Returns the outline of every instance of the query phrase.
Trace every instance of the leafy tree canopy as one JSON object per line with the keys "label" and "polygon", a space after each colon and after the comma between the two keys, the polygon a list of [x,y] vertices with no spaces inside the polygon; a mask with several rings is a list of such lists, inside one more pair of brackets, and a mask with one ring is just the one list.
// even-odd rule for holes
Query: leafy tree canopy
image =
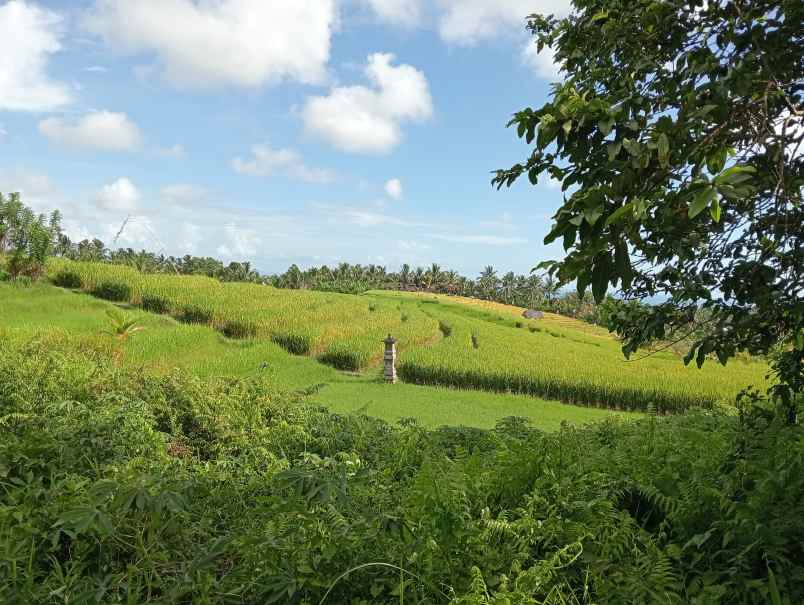
{"label": "leafy tree canopy", "polygon": [[802,390],[802,359],[804,355],[804,213],[801,202],[804,155],[804,4],[799,0],[574,0],[574,10],[564,19],[532,14],[528,23],[540,50],[551,46],[564,72],[563,82],[554,85],[550,101],[538,109],[527,108],[515,114],[509,125],[533,148],[525,162],[497,172],[493,182],[499,189],[526,174],[532,184],[547,175],[562,182],[565,195],[545,243],[563,239],[566,257],[547,266],[564,283],[576,282],[580,293],[590,287],[599,302],[613,285],[628,299],[661,297],[667,301],[651,307],[631,306],[612,316],[612,326],[623,338],[626,357],[646,342],[690,323],[699,307],[707,310],[707,328],[695,342],[686,359],[701,364],[712,353],[723,363],[739,351],[761,354],[775,353],[773,367],[780,380],[773,393],[794,414],[795,400]]}

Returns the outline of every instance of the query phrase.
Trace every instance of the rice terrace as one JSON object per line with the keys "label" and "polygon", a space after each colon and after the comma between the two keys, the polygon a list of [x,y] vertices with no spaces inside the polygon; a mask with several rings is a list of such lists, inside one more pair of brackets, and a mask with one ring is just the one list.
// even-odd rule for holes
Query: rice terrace
{"label": "rice terrace", "polygon": [[804,602],[804,205],[804,4],[790,0],[586,0],[477,2],[356,0],[249,1],[0,0],[0,30],[12,43],[0,68],[0,594],[0,604],[287,604],[599,605],[603,604],[796,605]]}

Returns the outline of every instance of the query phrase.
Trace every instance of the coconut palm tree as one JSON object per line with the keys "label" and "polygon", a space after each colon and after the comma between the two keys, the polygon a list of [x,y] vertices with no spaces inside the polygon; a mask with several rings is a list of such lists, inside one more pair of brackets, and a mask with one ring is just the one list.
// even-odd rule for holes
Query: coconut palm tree
{"label": "coconut palm tree", "polygon": [[400,289],[406,289],[410,283],[411,275],[411,268],[409,264],[405,263],[401,267],[399,274],[399,283]]}
{"label": "coconut palm tree", "polygon": [[503,301],[507,304],[512,304],[516,290],[516,275],[512,272],[508,272],[502,277],[500,288],[500,292]]}
{"label": "coconut palm tree", "polygon": [[499,280],[497,276],[496,271],[490,264],[482,271],[478,280],[478,286],[481,296],[489,300],[493,300],[495,298],[498,288]]}
{"label": "coconut palm tree", "polygon": [[430,267],[425,274],[425,278],[426,288],[429,290],[436,289],[440,283],[442,278],[442,273],[440,265],[433,263]]}

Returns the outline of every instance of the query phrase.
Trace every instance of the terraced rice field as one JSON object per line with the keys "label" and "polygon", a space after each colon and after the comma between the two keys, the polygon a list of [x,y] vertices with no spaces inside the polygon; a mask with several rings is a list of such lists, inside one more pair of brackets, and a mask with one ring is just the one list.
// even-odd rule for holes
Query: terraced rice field
{"label": "terraced rice field", "polygon": [[343,370],[360,370],[379,360],[382,354],[380,341],[391,332],[398,339],[401,350],[431,342],[439,336],[437,321],[409,303],[377,300],[370,297],[296,290],[280,290],[269,286],[237,283],[223,283],[211,278],[191,276],[146,275],[126,266],[75,262],[54,258],[48,265],[48,276],[59,285],[74,286],[108,300],[132,304],[153,312],[168,314],[186,322],[210,325],[232,338],[269,338],[293,354],[314,356],[324,362]]}
{"label": "terraced rice field", "polygon": [[81,289],[97,296],[172,316],[184,322],[210,325],[232,339],[270,339],[293,354],[310,356],[342,370],[365,370],[380,362],[382,351],[381,341],[389,332],[399,340],[400,353],[399,374],[404,381],[416,384],[523,394],[582,405],[664,413],[678,412],[694,406],[706,407],[732,403],[739,392],[749,386],[764,387],[767,365],[757,360],[733,360],[725,368],[710,360],[702,369],[684,366],[678,355],[668,350],[631,363],[624,360],[619,343],[601,328],[549,313],[540,321],[521,318],[522,309],[496,303],[436,295],[393,292],[373,292],[360,296],[283,289],[251,284],[226,284],[210,278],[162,275],[144,275],[129,267],[54,259],[48,266],[48,275],[55,283]]}
{"label": "terraced rice field", "polygon": [[755,360],[733,359],[725,368],[710,360],[701,370],[693,365],[685,366],[674,352],[662,352],[631,362],[624,359],[618,342],[603,329],[569,318],[548,314],[542,320],[526,320],[521,317],[522,309],[493,303],[482,305],[451,298],[420,297],[422,309],[448,327],[449,335],[431,347],[416,347],[402,355],[399,373],[403,380],[419,384],[451,386],[528,394],[583,405],[595,405],[645,411],[652,409],[661,413],[677,412],[693,406],[711,407],[719,403],[730,404],[741,390],[750,385],[764,387],[767,365]]}

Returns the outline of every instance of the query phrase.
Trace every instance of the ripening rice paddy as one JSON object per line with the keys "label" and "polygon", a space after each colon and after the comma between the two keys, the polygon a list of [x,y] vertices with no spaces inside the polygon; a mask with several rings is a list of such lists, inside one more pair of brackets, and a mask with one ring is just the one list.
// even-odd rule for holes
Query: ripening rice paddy
{"label": "ripening rice paddy", "polygon": [[153,312],[168,314],[188,323],[211,325],[230,338],[264,338],[272,340],[290,352],[299,355],[311,355],[328,364],[344,370],[360,370],[379,360],[383,353],[379,342],[391,332],[398,339],[401,350],[430,342],[438,336],[438,322],[412,305],[404,305],[394,301],[379,301],[369,297],[301,290],[281,290],[269,286],[243,283],[224,283],[208,277],[143,274],[128,266],[75,262],[63,259],[52,259],[48,265],[48,276],[58,285],[70,285],[111,301],[128,303]]}
{"label": "ripening rice paddy", "polygon": [[523,394],[581,405],[665,413],[731,402],[747,386],[765,387],[766,363],[756,360],[735,359],[724,368],[711,360],[702,368],[684,366],[678,355],[668,350],[631,363],[624,360],[619,343],[603,329],[572,319],[550,314],[539,320],[523,320],[520,308],[469,299],[394,292],[375,292],[360,296],[299,290],[285,290],[256,284],[226,283],[203,277],[142,274],[129,267],[53,259],[48,266],[48,275],[55,283],[174,317],[181,321],[211,326],[230,338],[271,340],[293,354],[310,356],[341,370],[366,370],[380,363],[382,352],[381,340],[390,333],[400,341],[399,374],[402,380],[415,384]]}

